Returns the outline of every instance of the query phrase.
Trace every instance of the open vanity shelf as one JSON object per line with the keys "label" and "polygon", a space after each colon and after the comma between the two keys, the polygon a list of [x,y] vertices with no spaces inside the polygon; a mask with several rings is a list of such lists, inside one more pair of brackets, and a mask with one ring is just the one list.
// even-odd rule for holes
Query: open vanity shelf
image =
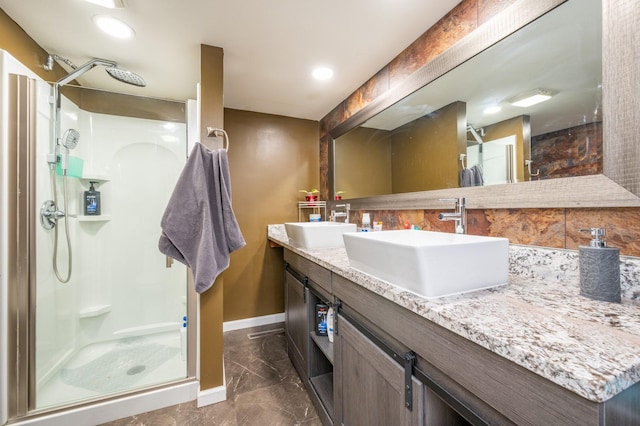
{"label": "open vanity shelf", "polygon": [[318,413],[324,424],[334,424],[334,344],[330,342],[327,336],[316,334],[316,308],[317,304],[333,305],[333,299],[328,290],[330,286],[330,275],[328,271],[314,266],[299,256],[294,255],[289,258],[291,263],[287,262],[285,268],[285,322],[287,350],[294,366],[309,393]]}

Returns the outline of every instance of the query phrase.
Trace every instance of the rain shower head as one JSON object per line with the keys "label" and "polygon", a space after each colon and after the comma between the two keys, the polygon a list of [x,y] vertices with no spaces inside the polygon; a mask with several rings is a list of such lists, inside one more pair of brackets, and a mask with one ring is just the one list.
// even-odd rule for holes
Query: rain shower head
{"label": "rain shower head", "polygon": [[141,87],[145,87],[146,83],[142,77],[130,71],[123,69],[119,68],[116,66],[111,66],[106,68],[106,72],[113,78],[121,82]]}
{"label": "rain shower head", "polygon": [[144,79],[138,75],[130,71],[118,68],[118,64],[114,61],[96,58],[91,60],[80,67],[75,66],[72,62],[65,58],[53,54],[48,56],[46,63],[42,65],[46,71],[53,70],[53,61],[56,60],[63,62],[71,67],[73,71],[58,81],[56,86],[61,87],[65,85],[95,67],[99,65],[106,67],[106,70],[111,77],[121,82],[140,87],[146,87]]}
{"label": "rain shower head", "polygon": [[64,134],[61,142],[62,146],[68,149],[73,149],[77,147],[79,141],[80,135],[78,131],[70,127]]}

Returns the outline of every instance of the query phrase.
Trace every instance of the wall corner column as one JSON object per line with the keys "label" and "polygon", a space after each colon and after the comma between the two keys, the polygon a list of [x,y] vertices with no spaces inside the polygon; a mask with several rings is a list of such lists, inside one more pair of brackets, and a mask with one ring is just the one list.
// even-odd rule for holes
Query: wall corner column
{"label": "wall corner column", "polygon": [[[210,289],[200,295],[200,320],[199,324],[200,342],[200,387],[201,391],[223,386],[224,382],[223,351],[223,278],[221,274]],[[211,149],[218,149],[216,138],[208,138],[206,127],[224,128],[223,81],[223,48],[201,45],[200,62],[200,114],[201,118],[200,129],[200,142]]]}

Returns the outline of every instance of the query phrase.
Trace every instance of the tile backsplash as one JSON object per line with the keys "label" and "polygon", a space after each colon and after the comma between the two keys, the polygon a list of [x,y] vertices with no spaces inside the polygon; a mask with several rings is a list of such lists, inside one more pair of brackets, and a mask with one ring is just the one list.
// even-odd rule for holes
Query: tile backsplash
{"label": "tile backsplash", "polygon": [[[583,228],[602,227],[606,229],[606,240],[609,246],[619,248],[622,255],[640,257],[640,208],[602,208],[568,209],[558,208],[556,209],[503,209],[467,210],[467,233],[475,235],[495,236],[508,238],[512,244],[529,245],[559,249],[577,249],[579,245],[587,245],[590,238],[588,234],[578,231]],[[436,218],[441,211],[452,211],[448,209],[441,210],[378,210],[369,212],[373,221],[383,221],[383,229],[403,229],[406,222],[425,230],[454,232],[454,222],[442,222]],[[361,211],[351,211],[351,222],[360,223]]]}

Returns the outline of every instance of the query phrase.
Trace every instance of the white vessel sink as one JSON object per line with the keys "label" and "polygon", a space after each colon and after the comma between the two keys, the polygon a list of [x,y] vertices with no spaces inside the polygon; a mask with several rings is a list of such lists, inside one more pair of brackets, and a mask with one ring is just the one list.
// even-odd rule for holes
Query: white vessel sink
{"label": "white vessel sink", "polygon": [[508,282],[509,246],[509,239],[447,233],[411,230],[400,230],[368,233],[356,232],[343,234],[346,250],[351,267],[429,299],[503,285]]}
{"label": "white vessel sink", "polygon": [[289,243],[295,247],[305,249],[330,248],[343,247],[344,245],[342,234],[346,232],[355,232],[357,229],[356,224],[348,223],[326,222],[290,222],[285,224],[285,228],[289,239]]}

